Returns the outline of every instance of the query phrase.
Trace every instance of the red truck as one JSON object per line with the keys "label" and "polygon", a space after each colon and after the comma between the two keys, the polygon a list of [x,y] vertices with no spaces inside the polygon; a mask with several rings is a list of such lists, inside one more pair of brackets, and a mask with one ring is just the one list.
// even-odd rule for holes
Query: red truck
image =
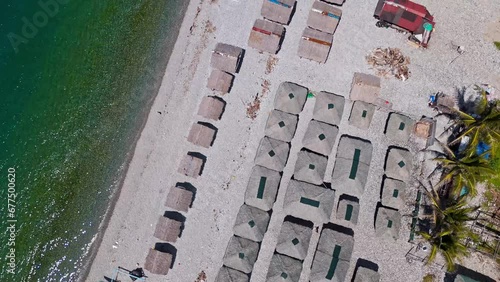
{"label": "red truck", "polygon": [[374,17],[379,20],[376,25],[379,27],[392,27],[410,32],[412,34],[409,39],[417,43],[423,47],[427,47],[430,36],[434,28],[434,19],[425,6],[406,0],[379,0],[374,13]]}

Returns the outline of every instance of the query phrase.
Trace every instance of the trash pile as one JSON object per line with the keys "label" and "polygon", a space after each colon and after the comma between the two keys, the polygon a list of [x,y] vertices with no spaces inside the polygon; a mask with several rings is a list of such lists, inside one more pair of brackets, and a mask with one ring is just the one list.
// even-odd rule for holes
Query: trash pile
{"label": "trash pile", "polygon": [[370,53],[366,58],[367,62],[377,71],[377,75],[382,76],[392,75],[398,79],[404,81],[409,78],[410,74],[411,74],[408,67],[410,63],[409,57],[404,56],[398,48],[377,48]]}

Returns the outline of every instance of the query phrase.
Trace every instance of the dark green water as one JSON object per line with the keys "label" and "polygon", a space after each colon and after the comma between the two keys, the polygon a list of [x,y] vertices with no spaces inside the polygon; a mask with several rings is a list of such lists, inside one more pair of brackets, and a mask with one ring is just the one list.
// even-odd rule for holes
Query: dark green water
{"label": "dark green water", "polygon": [[[75,281],[88,256],[89,248],[126,166],[127,161],[158,87],[189,0],[41,0],[57,4],[46,11],[34,0],[1,0],[0,5],[0,163],[0,229],[2,233],[0,245],[0,281]],[[15,183],[16,202],[15,215],[15,274],[8,273],[7,256],[9,252],[8,211],[8,189],[9,179]],[[8,168],[15,168],[15,176],[8,177]]]}

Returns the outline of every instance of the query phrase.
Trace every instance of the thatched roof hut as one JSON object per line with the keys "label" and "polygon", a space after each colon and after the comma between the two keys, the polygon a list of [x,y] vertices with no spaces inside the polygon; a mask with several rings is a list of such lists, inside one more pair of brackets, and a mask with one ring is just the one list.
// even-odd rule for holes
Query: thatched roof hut
{"label": "thatched roof hut", "polygon": [[235,235],[257,242],[261,242],[263,238],[268,226],[270,218],[269,214],[266,212],[257,208],[249,206],[245,204],[241,206],[236,218],[236,221],[233,230]]}
{"label": "thatched roof hut", "polygon": [[286,25],[290,22],[293,9],[296,3],[296,0],[264,0],[261,11],[261,15],[265,18],[271,21]]}
{"label": "thatched roof hut", "polygon": [[172,254],[159,251],[154,249],[150,249],[145,261],[144,268],[147,270],[152,273],[162,275],[167,275],[169,270],[171,266],[173,257]]}
{"label": "thatched roof hut", "polygon": [[338,95],[322,91],[316,94],[315,99],[315,104],[313,114],[313,119],[319,121],[335,125],[339,125],[342,119],[344,108],[345,100],[343,96]]}
{"label": "thatched roof hut", "polygon": [[276,249],[277,252],[300,260],[304,260],[307,254],[310,240],[312,233],[312,229],[309,227],[287,221],[284,221],[282,225],[277,244]]}
{"label": "thatched roof hut", "polygon": [[282,171],[286,164],[288,158],[290,147],[288,143],[267,137],[261,138],[260,144],[257,150],[256,156],[254,162],[258,165],[277,171]]}
{"label": "thatched roof hut", "polygon": [[379,282],[380,280],[380,274],[376,271],[365,267],[359,266],[356,272],[356,275],[353,282]]}
{"label": "thatched roof hut", "polygon": [[354,101],[349,119],[349,124],[362,129],[368,129],[371,123],[371,121],[375,112],[375,106],[371,104],[361,101]]}
{"label": "thatched roof hut", "polygon": [[289,114],[278,110],[273,110],[269,115],[266,126],[265,133],[266,136],[279,140],[287,142],[291,141],[295,133],[297,125],[298,119],[296,115]]}
{"label": "thatched roof hut", "polygon": [[309,282],[317,282],[332,281],[337,282],[346,281],[347,273],[349,269],[350,263],[349,261],[342,260],[335,257],[330,254],[325,253],[316,251],[312,264],[310,273]]}
{"label": "thatched roof hut", "polygon": [[306,148],[310,150],[318,153],[325,156],[329,156],[331,152],[337,136],[338,132],[338,127],[314,120],[311,120],[302,141],[302,145]]}
{"label": "thatched roof hut", "polygon": [[406,143],[409,139],[415,125],[415,121],[408,117],[397,113],[390,113],[389,117],[387,121],[385,132],[386,136],[397,142]]}
{"label": "thatched roof hut", "polygon": [[167,199],[165,203],[165,206],[173,209],[179,211],[187,212],[190,207],[191,207],[193,200],[193,192],[187,190],[180,187],[172,187],[169,192],[167,196]]}
{"label": "thatched roof hut", "polygon": [[193,124],[190,130],[189,134],[187,138],[188,142],[189,142],[195,145],[207,148],[209,148],[212,144],[214,140],[216,131],[215,129],[204,124],[196,123],[194,124]]}
{"label": "thatched roof hut", "polygon": [[321,185],[323,182],[325,172],[328,160],[326,157],[315,153],[303,150],[298,153],[298,155],[294,170],[294,179],[318,185]]}
{"label": "thatched roof hut", "polygon": [[215,281],[220,282],[246,282],[250,281],[248,275],[239,271],[224,266],[222,267],[221,267],[215,280]]}
{"label": "thatched roof hut", "polygon": [[383,184],[381,201],[382,205],[396,209],[400,209],[404,208],[406,200],[406,184],[402,181],[397,180],[389,178],[385,178]]}
{"label": "thatched roof hut", "polygon": [[352,236],[329,229],[323,229],[318,244],[311,268],[310,282],[321,281],[344,281],[347,275],[354,244],[354,240]]}
{"label": "thatched roof hut", "polygon": [[224,111],[225,105],[225,101],[220,98],[212,96],[204,96],[200,105],[197,114],[208,119],[216,120],[220,119]]}
{"label": "thatched roof hut", "polygon": [[308,18],[307,25],[310,27],[333,35],[339,22],[342,14],[341,10],[333,6],[318,0],[314,2]]}
{"label": "thatched roof hut", "polygon": [[393,147],[388,150],[386,159],[385,168],[385,174],[389,177],[400,180],[405,181],[409,181],[413,167],[412,158],[412,154],[408,150],[400,148]]}
{"label": "thatched roof hut", "polygon": [[247,187],[245,194],[245,203],[251,206],[256,207],[264,211],[268,211],[271,210],[276,199],[277,194],[279,185],[280,184],[281,176],[279,172],[257,165],[253,167]]}
{"label": "thatched roof hut", "polygon": [[305,58],[311,60],[321,63],[325,63],[328,57],[332,43],[333,39],[333,35],[328,33],[323,32],[306,27],[301,38],[299,45],[298,53],[299,57]]}
{"label": "thatched roof hut", "polygon": [[241,237],[233,236],[230,240],[227,247],[223,260],[223,264],[228,267],[238,270],[244,273],[251,273],[259,251],[259,244],[250,240]]}
{"label": "thatched roof hut", "polygon": [[351,258],[354,245],[354,240],[353,236],[348,234],[327,228],[322,230],[319,242],[318,241],[317,251],[332,255],[336,247],[337,246],[341,246],[340,250],[338,250],[336,255],[339,259],[349,261]]}
{"label": "thatched roof hut", "polygon": [[217,43],[214,50],[212,51],[211,66],[212,68],[231,73],[236,73],[241,63],[243,56],[243,50],[242,48],[223,43]]}
{"label": "thatched roof hut", "polygon": [[178,171],[179,173],[189,177],[196,178],[200,175],[201,175],[204,164],[204,160],[202,158],[192,155],[187,154],[189,155],[185,155],[181,161]]}
{"label": "thatched roof hut", "polygon": [[267,52],[272,54],[276,54],[279,50],[285,33],[285,29],[282,25],[260,19],[257,19],[254,24],[253,28],[252,28],[248,42],[249,46],[260,51]]}
{"label": "thatched roof hut", "polygon": [[380,95],[380,78],[376,76],[362,73],[354,73],[354,74],[351,86],[350,97],[351,100],[358,100],[363,101],[369,103],[375,104]]}
{"label": "thatched roof hut", "polygon": [[159,239],[163,241],[170,242],[175,242],[179,236],[181,232],[182,224],[182,222],[162,216],[160,216],[155,229],[154,236]]}
{"label": "thatched roof hut", "polygon": [[272,258],[268,271],[266,279],[266,282],[299,282],[300,276],[302,269],[302,261],[297,260],[286,256],[275,253]]}
{"label": "thatched roof hut", "polygon": [[354,201],[347,198],[341,198],[338,204],[336,216],[338,220],[345,221],[349,222],[355,225],[357,224],[357,221],[359,214],[360,207],[359,202]]}
{"label": "thatched roof hut", "polygon": [[329,221],[333,208],[335,191],[333,190],[298,181],[294,180],[290,180],[286,193],[283,206],[286,213],[295,217],[311,221],[315,223],[325,223]]}
{"label": "thatched roof hut", "polygon": [[381,237],[396,240],[399,238],[399,232],[401,225],[401,215],[398,211],[382,207],[379,207],[377,213],[375,224],[375,232],[377,237]]}
{"label": "thatched roof hut", "polygon": [[338,147],[332,178],[332,187],[341,187],[347,193],[353,195],[361,195],[364,191],[367,180],[372,154],[372,144],[368,141],[356,138],[346,136],[342,136],[340,140]]}
{"label": "thatched roof hut", "polygon": [[302,110],[307,99],[308,89],[302,86],[289,82],[282,82],[279,87],[275,98],[274,105],[275,109],[285,112],[293,114],[299,114]]}
{"label": "thatched roof hut", "polygon": [[233,82],[234,76],[231,74],[215,69],[213,69],[210,76],[209,76],[207,84],[207,88],[224,93],[229,93],[231,87]]}

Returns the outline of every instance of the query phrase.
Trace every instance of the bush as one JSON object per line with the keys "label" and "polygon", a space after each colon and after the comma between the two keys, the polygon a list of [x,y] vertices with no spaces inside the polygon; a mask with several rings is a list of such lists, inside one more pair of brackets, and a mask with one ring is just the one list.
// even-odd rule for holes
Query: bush
{"label": "bush", "polygon": [[500,42],[499,41],[495,41],[494,44],[499,51],[500,49]]}
{"label": "bush", "polygon": [[434,276],[433,274],[428,274],[423,278],[423,282],[433,282],[435,277]]}

